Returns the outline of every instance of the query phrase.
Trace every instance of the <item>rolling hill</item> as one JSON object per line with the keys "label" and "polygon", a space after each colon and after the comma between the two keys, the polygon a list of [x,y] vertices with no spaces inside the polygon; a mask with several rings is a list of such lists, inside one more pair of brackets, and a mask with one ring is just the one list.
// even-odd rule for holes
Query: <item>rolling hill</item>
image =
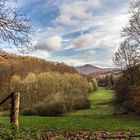
{"label": "rolling hill", "polygon": [[51,72],[66,73],[77,73],[77,72],[74,67],[69,66],[63,63],[56,63],[39,58],[30,56],[23,56],[12,54],[10,54],[6,52],[0,50],[0,88],[5,87],[7,86],[10,81],[11,77],[14,75],[18,75],[22,78],[26,77],[29,73],[33,73],[37,74],[45,72]]}
{"label": "rolling hill", "polygon": [[108,73],[116,71],[116,69],[112,68],[102,68],[94,66],[90,64],[85,64],[87,65],[79,66],[75,67],[76,70],[80,73],[84,75],[90,75],[99,74]]}

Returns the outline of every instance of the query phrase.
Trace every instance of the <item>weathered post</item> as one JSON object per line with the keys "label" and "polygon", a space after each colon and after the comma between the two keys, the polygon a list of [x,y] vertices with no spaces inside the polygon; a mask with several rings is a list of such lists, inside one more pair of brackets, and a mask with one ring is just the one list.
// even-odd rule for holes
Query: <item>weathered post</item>
{"label": "weathered post", "polygon": [[17,92],[13,93],[13,94],[11,98],[11,112],[10,119],[11,123],[14,128],[18,128],[19,124],[19,112],[20,98],[20,93]]}

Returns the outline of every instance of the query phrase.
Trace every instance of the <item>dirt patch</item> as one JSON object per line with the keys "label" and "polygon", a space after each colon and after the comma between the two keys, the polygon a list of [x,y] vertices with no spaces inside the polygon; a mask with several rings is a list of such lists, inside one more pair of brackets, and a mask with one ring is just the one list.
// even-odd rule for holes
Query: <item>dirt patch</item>
{"label": "dirt patch", "polygon": [[42,135],[41,140],[140,140],[140,135],[136,135],[132,134],[129,132],[90,132],[86,131],[74,132],[64,132],[48,131],[49,132],[44,132]]}

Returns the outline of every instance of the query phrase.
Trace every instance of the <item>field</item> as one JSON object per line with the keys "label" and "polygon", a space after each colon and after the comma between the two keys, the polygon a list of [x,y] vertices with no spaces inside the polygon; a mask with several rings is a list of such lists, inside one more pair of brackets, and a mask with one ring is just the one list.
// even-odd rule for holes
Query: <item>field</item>
{"label": "field", "polygon": [[[28,128],[40,130],[45,130],[72,131],[78,130],[95,131],[123,131],[136,132],[136,133],[140,132],[140,117],[136,116],[126,115],[113,115],[113,108],[110,103],[114,98],[114,92],[111,90],[107,90],[103,88],[99,88],[98,91],[94,92],[95,93],[90,94],[89,98],[91,102],[91,108],[89,109],[82,110],[78,110],[66,113],[64,116],[56,117],[50,117],[30,116],[20,116],[20,127],[23,128]],[[5,123],[8,127],[9,123],[9,117],[0,117],[0,121]]]}

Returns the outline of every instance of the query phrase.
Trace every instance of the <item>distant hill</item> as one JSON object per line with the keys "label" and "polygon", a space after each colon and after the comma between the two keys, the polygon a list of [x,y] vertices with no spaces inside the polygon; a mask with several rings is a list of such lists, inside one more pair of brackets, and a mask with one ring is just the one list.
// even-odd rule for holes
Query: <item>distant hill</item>
{"label": "distant hill", "polygon": [[87,65],[79,66],[75,67],[76,70],[80,73],[84,75],[91,75],[98,74],[109,73],[117,70],[113,68],[102,68],[94,66],[90,64],[85,64]]}

